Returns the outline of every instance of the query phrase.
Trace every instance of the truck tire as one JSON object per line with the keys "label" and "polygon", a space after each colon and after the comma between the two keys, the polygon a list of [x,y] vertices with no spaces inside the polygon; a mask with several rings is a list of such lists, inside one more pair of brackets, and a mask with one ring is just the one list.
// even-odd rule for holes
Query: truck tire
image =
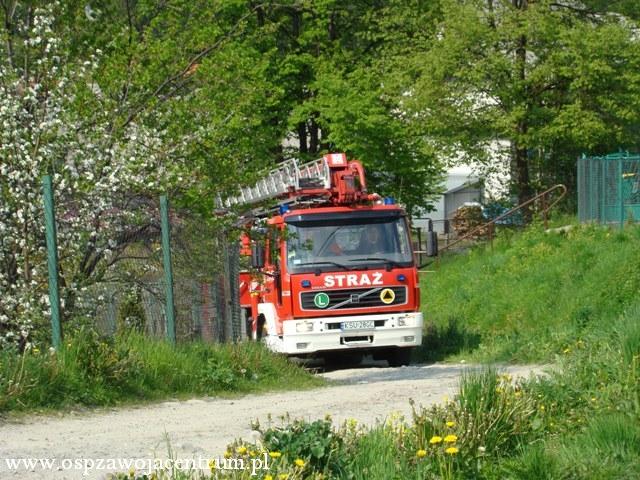
{"label": "truck tire", "polygon": [[386,358],[390,367],[397,367],[406,366],[410,365],[411,361],[412,348],[397,348],[391,351],[390,351]]}

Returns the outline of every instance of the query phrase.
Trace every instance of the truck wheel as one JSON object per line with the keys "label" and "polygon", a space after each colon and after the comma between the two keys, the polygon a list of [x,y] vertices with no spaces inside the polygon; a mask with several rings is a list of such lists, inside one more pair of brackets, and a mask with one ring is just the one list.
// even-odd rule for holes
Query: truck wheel
{"label": "truck wheel", "polygon": [[410,365],[411,361],[412,348],[398,348],[393,350],[388,354],[387,359],[388,363],[390,367],[395,367],[406,366]]}

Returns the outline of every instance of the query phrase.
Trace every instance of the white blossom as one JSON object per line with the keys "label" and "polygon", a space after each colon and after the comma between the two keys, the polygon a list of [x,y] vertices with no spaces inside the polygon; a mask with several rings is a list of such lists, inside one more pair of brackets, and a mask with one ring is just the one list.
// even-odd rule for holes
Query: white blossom
{"label": "white blossom", "polygon": [[[36,10],[31,22],[16,27],[26,39],[24,48],[30,51],[31,68],[26,68],[18,61],[14,67],[0,63],[0,348],[8,344],[31,342],[32,330],[38,326],[47,325],[50,308],[48,294],[48,273],[45,243],[45,226],[41,192],[43,175],[53,174],[60,262],[65,280],[61,293],[61,305],[63,309],[91,303],[81,298],[95,277],[83,278],[80,266],[88,247],[102,259],[111,258],[118,252],[118,237],[138,219],[151,214],[142,210],[137,218],[129,209],[145,207],[127,206],[132,195],[156,196],[178,172],[188,178],[179,163],[170,158],[171,148],[165,144],[163,132],[131,122],[121,135],[114,135],[112,128],[117,109],[101,94],[96,73],[101,52],[96,50],[89,60],[75,64],[63,64],[62,43],[53,33],[54,16],[50,11]],[[80,92],[84,100],[93,102],[92,109],[75,105]]]}

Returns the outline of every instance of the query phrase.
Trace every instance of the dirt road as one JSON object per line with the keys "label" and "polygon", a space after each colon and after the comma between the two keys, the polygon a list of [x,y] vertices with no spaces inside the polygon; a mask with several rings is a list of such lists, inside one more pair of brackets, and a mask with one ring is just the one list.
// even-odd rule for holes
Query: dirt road
{"label": "dirt road", "polygon": [[[296,418],[317,419],[329,414],[339,423],[350,418],[369,425],[395,412],[410,415],[409,398],[424,406],[441,402],[445,396],[453,396],[461,373],[468,365],[435,365],[396,368],[367,367],[329,372],[321,375],[332,381],[330,386],[303,392],[281,392],[230,399],[207,398],[184,401],[172,401],[135,408],[125,408],[61,416],[35,417],[0,424],[0,479],[58,479],[105,478],[110,463],[117,460],[122,466],[135,459],[167,458],[166,434],[177,458],[209,458],[222,454],[228,443],[239,437],[251,439],[251,422],[257,418],[264,426],[270,415],[274,418],[287,413]],[[22,464],[10,467],[7,459],[55,459],[51,467]],[[525,366],[512,366],[502,369],[516,376],[527,376],[541,371],[541,367]],[[129,470],[120,466],[119,471]]]}

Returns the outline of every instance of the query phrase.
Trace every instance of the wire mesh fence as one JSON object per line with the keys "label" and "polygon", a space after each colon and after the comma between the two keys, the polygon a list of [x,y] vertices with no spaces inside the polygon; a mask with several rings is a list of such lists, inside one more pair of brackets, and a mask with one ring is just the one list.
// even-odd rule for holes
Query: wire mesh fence
{"label": "wire mesh fence", "polygon": [[593,221],[604,224],[617,224],[622,226],[626,222],[633,222],[640,219],[640,155],[632,155],[628,153],[618,153],[600,157],[583,157],[578,160],[578,215],[581,222]]}
{"label": "wire mesh fence", "polygon": [[[112,335],[131,329],[152,337],[171,339],[168,312],[173,309],[175,322],[175,338],[179,341],[199,340],[213,342],[236,341],[247,336],[241,316],[239,293],[239,274],[240,266],[239,243],[233,233],[224,230],[200,215],[181,208],[170,209],[167,224],[170,228],[171,275],[163,265],[163,249],[160,235],[162,226],[160,208],[146,209],[147,218],[136,220],[151,233],[129,243],[115,254],[97,281],[81,289],[74,307],[76,316],[82,316],[91,326],[104,335]],[[173,286],[173,307],[168,303],[167,286],[169,281]]]}

